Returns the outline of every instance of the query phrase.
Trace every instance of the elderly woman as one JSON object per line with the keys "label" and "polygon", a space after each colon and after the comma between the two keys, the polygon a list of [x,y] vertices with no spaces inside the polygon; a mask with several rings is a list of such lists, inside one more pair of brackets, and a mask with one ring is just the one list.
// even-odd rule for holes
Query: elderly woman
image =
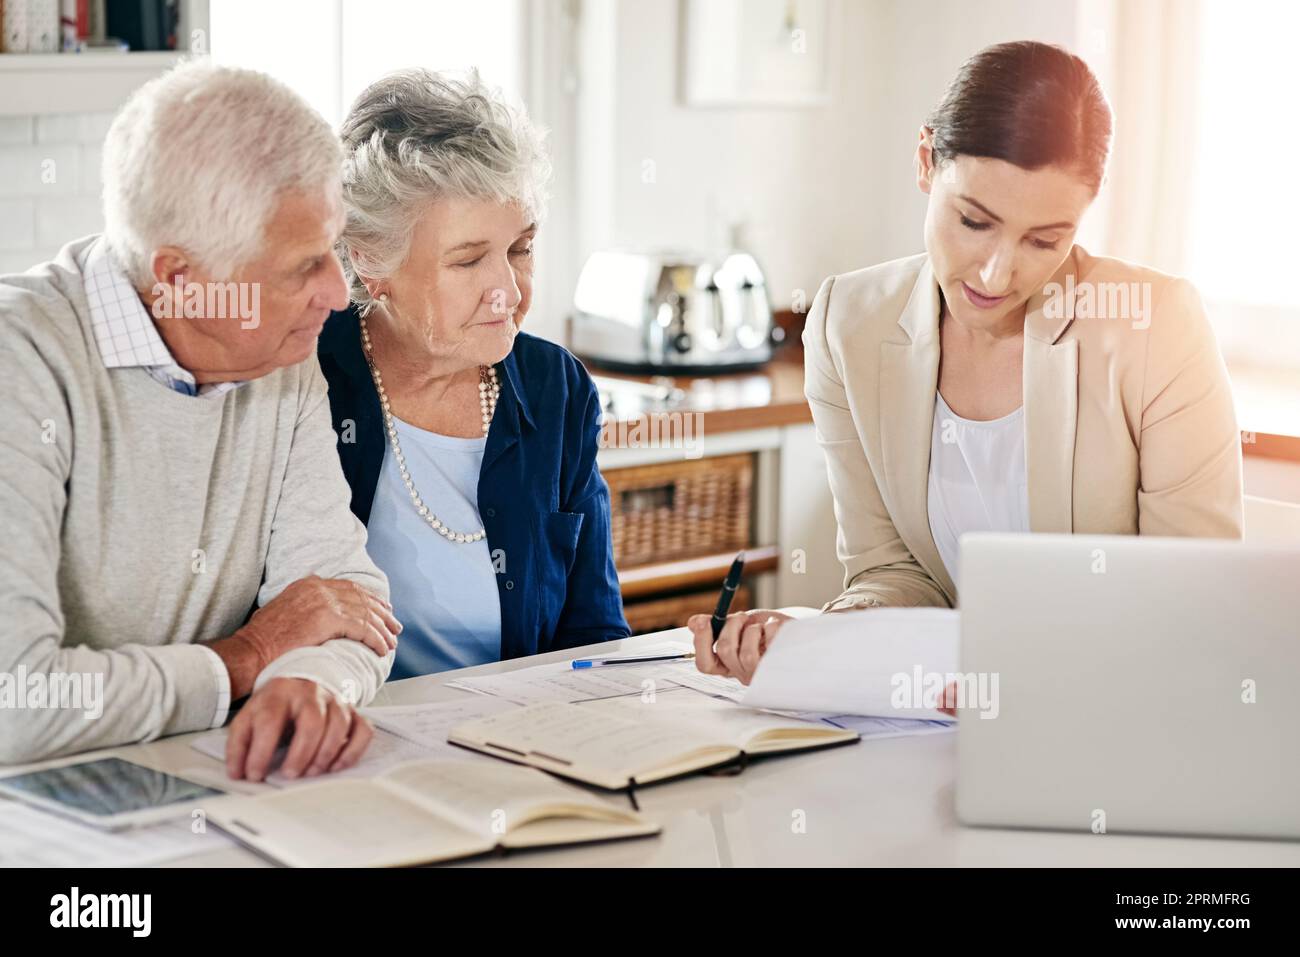
{"label": "elderly woman", "polygon": [[628,636],[612,554],[608,488],[595,465],[601,412],[596,389],[582,366],[562,347],[518,331],[530,305],[534,250],[549,167],[538,130],[475,75],[459,80],[418,69],[383,78],[360,95],[344,125],[346,226],[340,248],[351,286],[352,307],[329,317],[318,344],[353,512],[367,525],[369,555],[388,575],[394,612],[404,627],[391,677],[401,678]]}

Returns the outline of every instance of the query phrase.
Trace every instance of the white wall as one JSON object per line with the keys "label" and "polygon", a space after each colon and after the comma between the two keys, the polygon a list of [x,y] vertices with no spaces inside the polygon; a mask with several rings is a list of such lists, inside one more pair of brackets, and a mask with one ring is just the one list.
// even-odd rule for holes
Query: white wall
{"label": "white wall", "polygon": [[[808,109],[688,109],[678,104],[678,0],[587,0],[581,7],[574,143],[554,142],[558,162],[571,164],[573,186],[554,195],[576,221],[576,242],[561,228],[553,233],[561,248],[539,250],[548,267],[529,330],[560,340],[577,271],[588,252],[610,245],[706,246],[723,238],[729,220],[746,220],[748,243],[768,271],[774,304],[787,307],[800,289],[810,298],[825,275],[920,251],[924,198],[914,187],[911,168],[916,129],[963,58],[986,44],[1012,38],[1036,38],[1073,45],[1077,0],[981,0],[977,11],[961,0],[908,3],[901,0],[837,0],[838,22],[832,45],[832,91],[827,105]],[[25,268],[84,232],[98,230],[98,151],[109,116],[12,118],[0,121],[0,172],[31,169],[33,156],[56,158],[60,178],[52,185],[0,174],[0,271]],[[642,183],[643,161],[655,161],[657,182]],[[545,68],[554,71],[571,68],[568,50]],[[335,26],[322,15],[321,28]]]}
{"label": "white wall", "polygon": [[[724,238],[729,219],[746,220],[748,244],[767,270],[774,305],[787,307],[800,289],[810,298],[826,275],[921,251],[924,198],[913,185],[912,160],[918,128],[963,59],[985,45],[1008,39],[1039,39],[1074,47],[1077,0],[936,0],[923,4],[889,0],[840,0],[831,50],[832,88],[828,104],[808,109],[693,109],[678,105],[678,0],[588,0],[583,6],[585,54],[579,112],[582,129],[579,164],[606,165],[613,175],[579,177],[579,262],[591,250],[609,245],[707,246]],[[642,175],[646,160],[655,163],[655,183],[644,183]]]}
{"label": "white wall", "polygon": [[38,116],[0,117],[0,274],[23,271],[33,265],[52,258],[63,245],[84,235],[101,231],[100,181],[101,146],[112,118],[111,112]]}
{"label": "white wall", "polygon": [[1253,456],[1245,456],[1243,463],[1244,494],[1281,501],[1300,504],[1300,463],[1283,460]]}

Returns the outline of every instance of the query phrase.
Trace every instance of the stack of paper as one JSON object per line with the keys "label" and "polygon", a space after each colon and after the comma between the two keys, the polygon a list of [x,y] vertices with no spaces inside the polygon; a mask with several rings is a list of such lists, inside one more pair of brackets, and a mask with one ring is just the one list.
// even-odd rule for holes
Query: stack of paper
{"label": "stack of paper", "polygon": [[234,843],[218,830],[186,819],[117,832],[108,832],[39,810],[15,800],[0,800],[0,867],[121,867],[142,866],[230,846]]}
{"label": "stack of paper", "polygon": [[947,682],[956,676],[958,665],[959,621],[956,610],[923,608],[878,608],[856,612],[836,613],[786,623],[764,655],[749,688],[738,700],[750,707],[820,711],[826,713],[877,717],[947,721],[956,720],[933,707]]}
{"label": "stack of paper", "polygon": [[[362,711],[376,727],[374,738],[359,762],[349,769],[335,773],[331,777],[372,777],[406,761],[438,757],[462,760],[487,760],[484,756],[448,743],[447,736],[451,726],[517,707],[513,703],[493,698],[463,696],[464,700],[405,706],[367,708]],[[195,738],[191,747],[224,763],[228,730],[224,729]],[[321,778],[288,778],[276,770],[266,777],[266,783],[279,788],[316,781]],[[281,748],[272,760],[272,768],[278,768],[287,749]]]}
{"label": "stack of paper", "polygon": [[[546,664],[491,675],[461,678],[447,682],[450,687],[505,699],[519,705],[559,702],[568,703],[653,692],[662,684],[677,686],[679,680],[697,673],[691,659],[641,664],[625,664],[575,670],[569,662]],[[680,643],[658,645],[637,651],[637,655],[680,654],[691,651],[691,646]]]}

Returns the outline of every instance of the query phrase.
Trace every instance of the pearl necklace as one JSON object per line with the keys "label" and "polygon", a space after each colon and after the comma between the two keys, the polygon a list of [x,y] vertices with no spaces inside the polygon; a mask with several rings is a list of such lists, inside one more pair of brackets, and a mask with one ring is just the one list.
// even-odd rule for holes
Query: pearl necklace
{"label": "pearl necklace", "polygon": [[[386,429],[400,474],[411,499],[413,507],[431,528],[449,541],[457,543],[473,543],[485,539],[485,529],[481,527],[476,532],[466,533],[452,531],[439,520],[423,502],[411,479],[400,445],[398,435],[380,373],[373,360],[371,342],[366,321],[363,317],[360,321],[361,335],[366,359],[372,375],[380,401]],[[479,366],[480,377],[479,388],[483,436],[488,435],[500,392],[496,371],[493,366]]]}

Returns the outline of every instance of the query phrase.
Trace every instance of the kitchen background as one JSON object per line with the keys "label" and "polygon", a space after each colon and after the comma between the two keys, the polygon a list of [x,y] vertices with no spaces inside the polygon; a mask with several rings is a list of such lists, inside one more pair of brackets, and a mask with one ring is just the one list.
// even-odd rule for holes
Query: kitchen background
{"label": "kitchen background", "polygon": [[[1291,44],[1300,32],[1300,6],[1255,0],[600,0],[0,0],[0,272],[17,271],[52,256],[64,242],[100,229],[100,146],[114,111],[131,91],[187,52],[268,71],[296,88],[335,125],[363,86],[398,66],[478,70],[521,100],[549,132],[555,167],[551,212],[539,241],[537,296],[526,329],[587,352],[616,354],[643,341],[639,307],[648,295],[659,364],[743,362],[747,370],[668,376],[596,369],[612,422],[601,461],[614,493],[616,543],[629,618],[639,631],[677,624],[687,613],[710,608],[724,570],[739,547],[749,554],[746,604],[819,606],[841,587],[829,493],[802,390],[798,338],[803,313],[824,276],[921,251],[925,197],[915,188],[912,165],[918,126],[964,58],[984,46],[1010,38],[1055,41],[1084,56],[1100,76],[1118,116],[1111,176],[1078,239],[1087,248],[1192,277],[1204,295],[1233,375],[1247,466],[1248,538],[1270,535],[1297,514],[1261,500],[1300,502],[1300,288],[1292,279],[1300,201],[1290,174],[1300,150]],[[717,337],[681,325],[683,308],[752,330],[745,346],[727,353]],[[604,321],[631,311],[630,324]]]}

